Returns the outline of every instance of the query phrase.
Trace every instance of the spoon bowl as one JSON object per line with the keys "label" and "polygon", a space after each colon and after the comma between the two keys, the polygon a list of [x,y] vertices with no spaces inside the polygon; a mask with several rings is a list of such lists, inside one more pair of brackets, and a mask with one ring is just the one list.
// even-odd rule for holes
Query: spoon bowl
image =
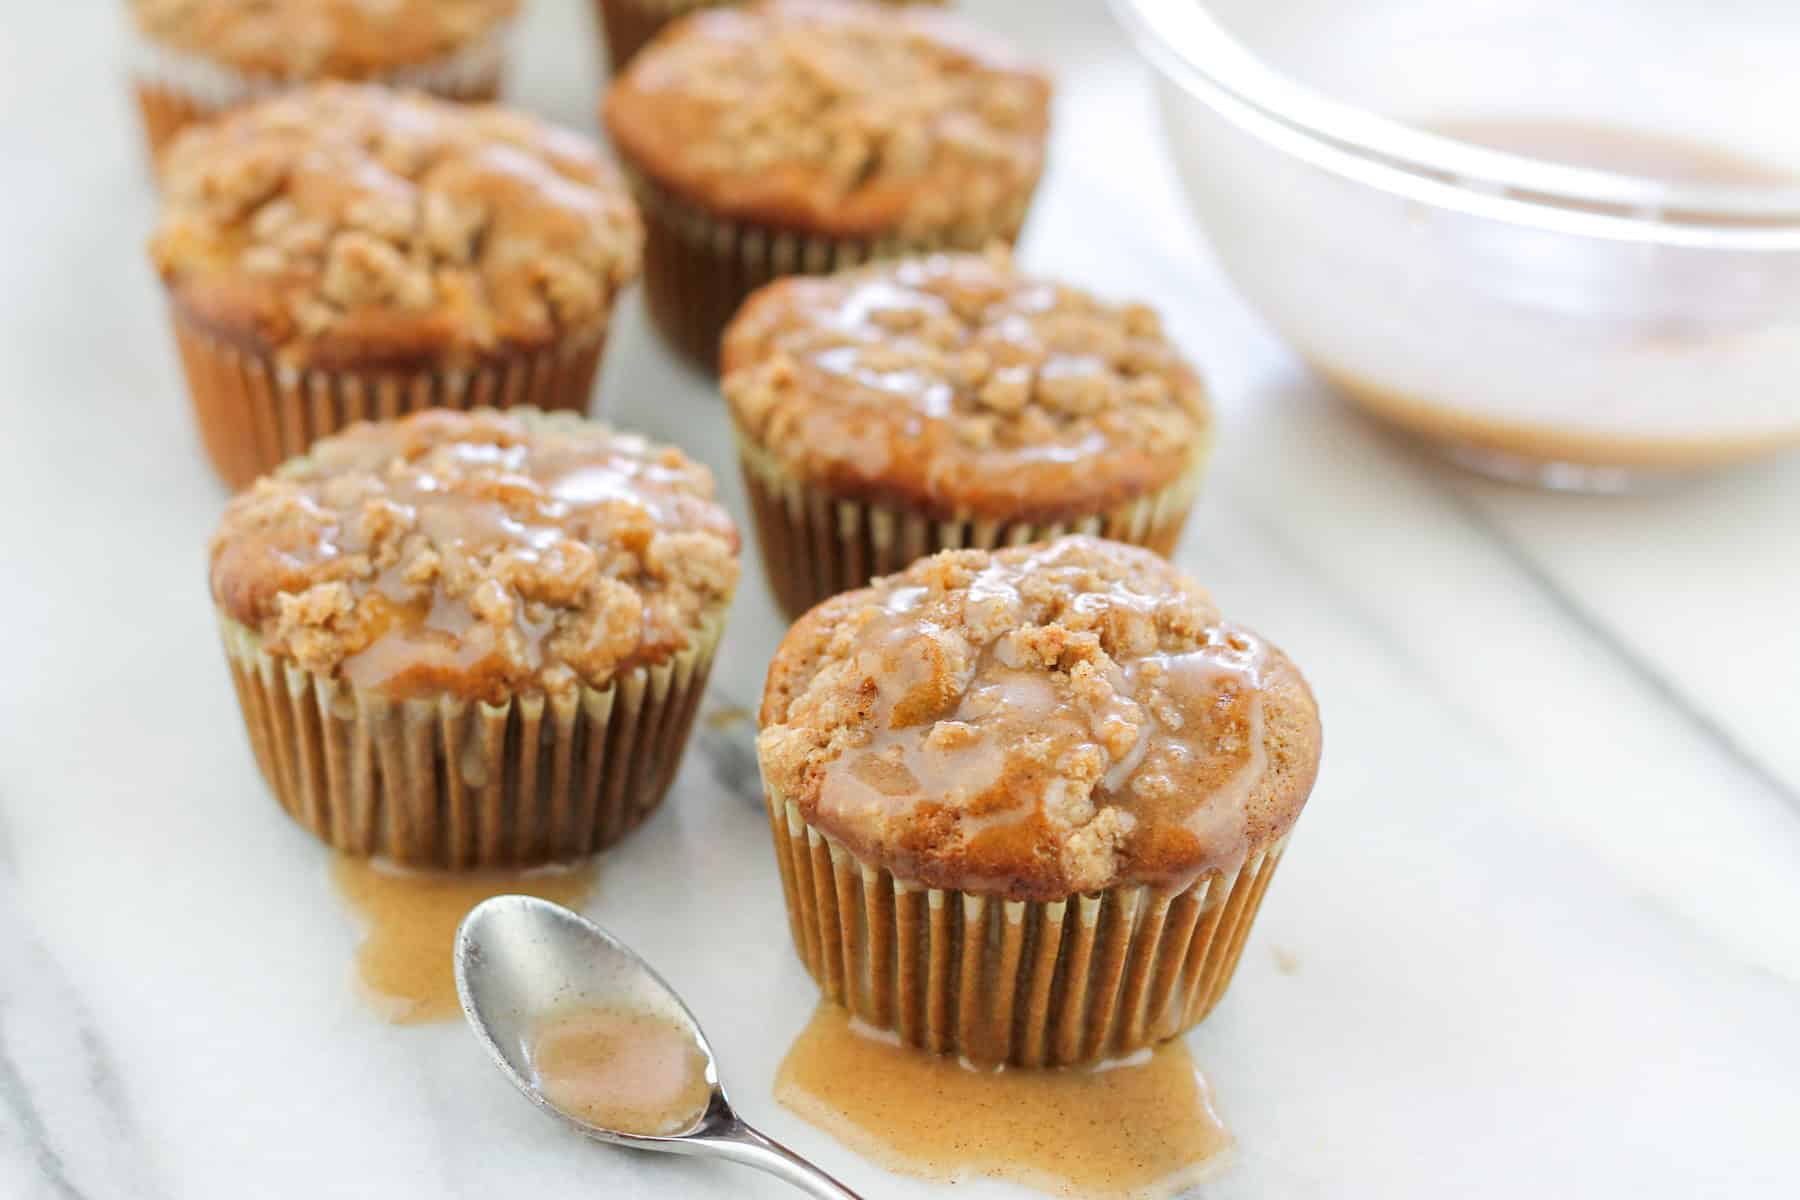
{"label": "spoon bowl", "polygon": [[[479,903],[461,922],[454,948],[454,970],[460,1004],[470,1027],[504,1074],[534,1105],[588,1137],[625,1147],[693,1155],[713,1155],[759,1168],[825,1200],[858,1200],[857,1195],[783,1146],[759,1133],[735,1114],[720,1080],[713,1051],[695,1017],[665,980],[624,943],[572,911],[536,897],[508,894]],[[710,1095],[705,1109],[686,1130],[656,1136],[603,1127],[556,1104],[540,1087],[529,1057],[532,1031],[554,1014],[590,1007],[637,1013],[659,1019],[688,1034],[704,1061]]]}
{"label": "spoon bowl", "polygon": [[658,1018],[686,1032],[707,1061],[706,1076],[716,1103],[708,1105],[708,1113],[725,1102],[712,1050],[696,1019],[669,985],[649,965],[616,938],[564,907],[521,894],[488,899],[470,912],[459,929],[455,947],[455,975],[461,1006],[473,1029],[508,1077],[539,1107],[577,1125],[589,1136],[628,1145],[683,1137],[707,1121],[704,1113],[689,1129],[665,1138],[603,1128],[556,1106],[538,1086],[528,1052],[534,1027],[550,1013],[588,1007],[619,1009]]}

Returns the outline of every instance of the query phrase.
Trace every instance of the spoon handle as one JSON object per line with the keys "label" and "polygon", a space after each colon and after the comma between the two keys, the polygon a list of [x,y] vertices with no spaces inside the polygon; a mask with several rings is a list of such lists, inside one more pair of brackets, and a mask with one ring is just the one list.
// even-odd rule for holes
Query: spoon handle
{"label": "spoon handle", "polygon": [[721,1156],[769,1173],[822,1200],[861,1200],[860,1196],[802,1157],[739,1120],[729,1132],[711,1141]]}

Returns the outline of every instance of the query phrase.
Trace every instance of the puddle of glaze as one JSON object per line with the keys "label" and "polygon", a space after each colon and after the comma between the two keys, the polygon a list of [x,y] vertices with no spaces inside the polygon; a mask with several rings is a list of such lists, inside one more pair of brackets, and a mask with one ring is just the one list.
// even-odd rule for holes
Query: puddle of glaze
{"label": "puddle of glaze", "polygon": [[645,1135],[669,1135],[688,1129],[706,1110],[711,1094],[706,1058],[681,1026],[657,1014],[598,1006],[554,1014],[537,1025],[527,1036],[526,1052],[537,1087],[551,1103],[601,1128]]}
{"label": "puddle of glaze", "polygon": [[985,1071],[910,1048],[853,1020],[842,1008],[825,1002],[793,1045],[778,1072],[774,1093],[781,1103],[865,1156],[895,1171],[940,1182],[979,1177],[1001,1178],[1053,1194],[1115,1200],[1173,1196],[1221,1166],[1233,1140],[1213,1109],[1211,1094],[1179,1039],[1098,1069]]}
{"label": "puddle of glaze", "polygon": [[452,964],[455,931],[465,915],[480,901],[502,894],[528,894],[578,908],[592,892],[595,876],[594,864],[515,871],[435,872],[405,871],[382,862],[339,855],[332,864],[333,883],[364,925],[364,937],[355,955],[360,990],[383,1017],[398,1025],[452,1020],[460,1015]]}

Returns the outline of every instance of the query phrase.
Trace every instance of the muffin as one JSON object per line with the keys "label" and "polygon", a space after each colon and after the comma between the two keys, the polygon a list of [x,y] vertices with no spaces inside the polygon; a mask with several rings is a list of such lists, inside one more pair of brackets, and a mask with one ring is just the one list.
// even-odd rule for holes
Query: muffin
{"label": "muffin", "polygon": [[[677,18],[702,8],[719,7],[730,0],[596,0],[596,11],[602,29],[609,62],[615,71],[622,69],[633,56],[665,26]],[[885,0],[889,3],[945,3],[947,0]]]}
{"label": "muffin", "polygon": [[1223,995],[1268,882],[1315,779],[1321,742],[1316,708],[1304,679],[1282,652],[1222,617],[1203,591],[1156,554],[1085,535],[1027,546],[944,552],[814,609],[792,627],[773,660],[760,713],[759,757],[793,936],[801,957],[827,996],[908,1044],[985,1063],[1056,1067],[1130,1053],[1198,1023]]}
{"label": "muffin", "polygon": [[680,761],[737,578],[737,535],[706,470],[675,451],[567,414],[426,411],[397,421],[355,424],[233,498],[211,543],[211,590],[254,755],[275,796],[295,820],[341,851],[438,869],[525,865],[582,857],[615,843],[659,805]]}
{"label": "muffin", "polygon": [[729,327],[723,351],[724,382],[763,558],[778,600],[791,619],[819,601],[941,549],[1019,544],[1079,531],[1172,552],[1196,492],[1212,421],[1201,378],[1167,339],[1154,312],[1142,305],[1105,303],[1078,289],[1019,274],[1004,254],[936,256],[868,267],[831,277],[784,279],[757,292]]}
{"label": "muffin", "polygon": [[167,153],[165,204],[150,250],[164,284],[203,442],[221,477],[237,488],[356,419],[392,417],[426,407],[518,406],[585,411],[617,294],[638,272],[643,233],[626,189],[588,141],[518,113],[358,85],[322,84],[259,103],[185,133]]}
{"label": "muffin", "polygon": [[872,260],[943,249],[972,249],[1016,239],[1043,166],[1050,97],[1049,79],[1005,48],[943,13],[912,7],[816,0],[775,0],[742,8],[710,9],[682,19],[644,49],[610,87],[602,114],[647,221],[646,295],[652,318],[671,343],[702,364],[716,363],[720,331],[749,292],[781,275],[822,273]]}
{"label": "muffin", "polygon": [[494,100],[501,82],[505,39],[519,0],[195,0],[131,0],[130,74],[153,157],[185,126],[260,97],[306,83],[327,80],[370,82],[424,90],[456,101]]}

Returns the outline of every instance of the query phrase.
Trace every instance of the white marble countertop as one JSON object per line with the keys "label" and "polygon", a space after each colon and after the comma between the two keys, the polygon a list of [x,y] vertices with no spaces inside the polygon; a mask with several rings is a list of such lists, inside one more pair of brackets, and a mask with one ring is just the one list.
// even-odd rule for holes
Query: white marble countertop
{"label": "white marble countertop", "polygon": [[[1328,726],[1323,775],[1225,1003],[1189,1041],[1240,1144],[1235,1163],[1204,1193],[1219,1197],[1791,1195],[1800,1157],[1800,671],[1800,460],[1770,464],[1646,498],[1570,499],[1490,485],[1418,457],[1331,401],[1228,291],[1183,210],[1153,124],[1145,79],[1097,5],[971,4],[1036,44],[1063,69],[1055,161],[1022,253],[1029,265],[1154,302],[1213,378],[1222,411],[1221,450],[1179,557],[1236,613],[1282,642],[1313,679]],[[778,1185],[724,1166],[634,1157],[563,1136],[508,1089],[461,1028],[382,1025],[352,994],[353,922],[327,883],[325,851],[280,816],[255,775],[217,648],[205,590],[203,544],[224,501],[197,444],[143,241],[154,207],[118,69],[115,4],[16,4],[0,34],[0,285],[4,286],[0,749],[0,1197],[779,1196]],[[772,1103],[769,1082],[816,994],[789,946],[753,779],[716,734],[692,757],[666,810],[605,861],[588,912],[643,950],[687,994],[712,1036],[741,1109],[876,1198],[932,1192],[873,1168]],[[742,513],[715,396],[652,341],[633,296],[606,363],[601,408],[710,461]],[[596,73],[585,2],[537,0],[519,48],[514,97],[565,122],[589,128]],[[736,608],[716,688],[748,703],[780,628],[754,566]],[[958,1196],[1024,1195],[970,1184]]]}

